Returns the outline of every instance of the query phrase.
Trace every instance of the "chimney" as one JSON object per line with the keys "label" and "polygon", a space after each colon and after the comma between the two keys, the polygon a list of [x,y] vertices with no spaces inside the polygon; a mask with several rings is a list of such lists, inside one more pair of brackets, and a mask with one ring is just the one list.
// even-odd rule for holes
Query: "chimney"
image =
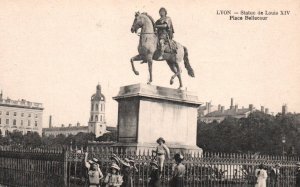
{"label": "chimney", "polygon": [[264,106],[261,106],[261,112],[264,113],[265,111]]}
{"label": "chimney", "polygon": [[224,108],[225,110],[224,106],[221,106],[221,112],[224,113]]}
{"label": "chimney", "polygon": [[234,108],[236,113],[237,111],[238,113],[238,105],[236,104]]}
{"label": "chimney", "polygon": [[285,103],[282,107],[282,115],[288,114],[287,113],[287,105]]}
{"label": "chimney", "polygon": [[218,111],[221,111],[221,105],[219,103],[218,107]]}
{"label": "chimney", "polygon": [[64,124],[62,124],[61,127],[64,127]]}
{"label": "chimney", "polygon": [[79,121],[78,123],[77,121],[77,127],[81,126],[80,125]]}
{"label": "chimney", "polygon": [[211,102],[208,102],[207,105],[207,110],[209,114],[211,111]]}
{"label": "chimney", "polygon": [[269,114],[269,109],[267,108],[265,108],[265,114]]}
{"label": "chimney", "polygon": [[234,102],[233,98],[231,98],[231,102],[230,109],[233,109],[234,108],[233,103]]}
{"label": "chimney", "polygon": [[52,115],[50,115],[49,118],[49,128],[52,128]]}
{"label": "chimney", "polygon": [[252,111],[253,111],[253,104],[249,104],[249,110]]}
{"label": "chimney", "polygon": [[69,124],[69,127],[73,126],[71,125],[73,124]]}

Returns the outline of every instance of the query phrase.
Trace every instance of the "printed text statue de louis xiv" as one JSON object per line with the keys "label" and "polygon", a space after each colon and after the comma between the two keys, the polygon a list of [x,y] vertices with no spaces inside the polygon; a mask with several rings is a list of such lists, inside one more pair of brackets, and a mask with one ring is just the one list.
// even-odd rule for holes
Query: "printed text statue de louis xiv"
{"label": "printed text statue de louis xiv", "polygon": [[188,51],[186,47],[175,41],[173,39],[174,30],[171,18],[167,16],[167,10],[164,8],[160,8],[159,13],[161,18],[154,22],[154,20],[149,14],[136,12],[134,21],[130,31],[133,33],[137,33],[138,29],[142,29],[139,34],[140,39],[139,41],[138,50],[139,54],[131,58],[131,63],[133,72],[137,75],[139,74],[134,65],[134,61],[141,61],[148,64],[149,74],[149,79],[148,84],[151,84],[152,80],[152,60],[160,61],[165,60],[174,74],[170,80],[170,84],[173,84],[174,77],[178,77],[179,83],[179,90],[183,87],[181,76],[181,63],[183,59],[184,65],[187,70],[188,74],[192,77],[194,77],[194,72],[189,62],[188,55]]}

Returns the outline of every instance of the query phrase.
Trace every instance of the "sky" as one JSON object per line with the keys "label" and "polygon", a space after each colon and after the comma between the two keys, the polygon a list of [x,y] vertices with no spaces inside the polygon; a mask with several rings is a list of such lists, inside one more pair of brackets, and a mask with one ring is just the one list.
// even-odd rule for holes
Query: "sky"
{"label": "sky", "polygon": [[[233,0],[213,2],[208,0],[190,1],[122,1],[92,0],[88,1],[78,0],[42,0],[0,0],[0,87],[3,91],[5,97],[13,99],[23,99],[43,103],[44,107],[43,126],[47,128],[49,115],[53,116],[54,125],[66,124],[80,122],[83,126],[88,124],[90,105],[90,97],[96,90],[96,84],[101,83],[103,94],[107,97],[106,110],[106,118],[109,125],[115,126],[117,122],[117,102],[111,98],[117,95],[120,86],[147,82],[148,78],[147,64],[136,63],[136,67],[141,73],[137,77],[131,70],[129,59],[137,54],[138,36],[130,32],[136,11],[146,12],[156,19],[160,18],[157,11],[163,6],[168,10],[168,14],[172,19],[175,31],[175,40],[188,47],[190,62],[197,76],[191,79],[183,69],[183,83],[187,90],[196,92],[201,102],[212,101],[213,105],[223,104],[227,109],[233,96],[234,103],[246,107],[251,103],[257,108],[264,106],[272,112],[280,112],[282,104],[287,104],[290,112],[300,112],[300,49],[300,26],[299,22],[300,1],[296,0]],[[288,10],[292,13],[288,16],[270,16],[267,21],[235,21],[229,20],[229,16],[217,15],[217,10],[248,11],[273,11]],[[158,85],[174,88],[178,88],[178,80],[173,86],[169,86],[169,80],[172,74],[165,62],[154,62],[153,69],[153,85]]]}

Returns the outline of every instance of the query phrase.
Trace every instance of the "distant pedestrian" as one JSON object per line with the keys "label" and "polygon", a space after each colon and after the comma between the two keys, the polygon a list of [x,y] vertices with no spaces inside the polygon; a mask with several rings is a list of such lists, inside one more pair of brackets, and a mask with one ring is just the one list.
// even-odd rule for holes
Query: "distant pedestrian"
{"label": "distant pedestrian", "polygon": [[295,165],[297,166],[296,173],[296,187],[300,187],[300,162],[299,162]]}
{"label": "distant pedestrian", "polygon": [[158,168],[159,167],[157,161],[152,161],[150,162],[151,170],[150,176],[148,180],[149,182],[149,187],[160,187],[160,172]]}
{"label": "distant pedestrian", "polygon": [[274,165],[276,166],[274,167],[272,167],[270,173],[270,179],[271,187],[280,187],[280,174],[281,176],[280,169],[281,165],[278,163]]}
{"label": "distant pedestrian", "polygon": [[158,165],[161,173],[162,173],[164,165],[164,162],[167,155],[167,158],[170,158],[170,153],[169,149],[165,144],[165,140],[161,137],[159,138],[158,138],[156,142],[158,143],[158,146],[157,146],[155,151],[152,151],[156,153],[157,157]]}
{"label": "distant pedestrian", "polygon": [[184,179],[185,171],[185,167],[182,163],[182,162],[184,158],[182,157],[184,156],[179,153],[176,153],[174,157],[175,161],[175,165],[173,167],[171,183],[171,187],[184,187]]}
{"label": "distant pedestrian", "polygon": [[94,158],[93,159],[88,161],[87,159],[88,155],[87,151],[85,154],[85,165],[87,169],[88,185],[90,187],[100,187],[100,181],[103,177],[103,175],[101,171],[100,167],[98,163],[99,162],[98,159]]}
{"label": "distant pedestrian", "polygon": [[104,181],[104,182],[106,185],[106,187],[120,187],[122,185],[123,181],[122,177],[119,172],[120,172],[120,168],[117,164],[113,163],[110,168],[110,172],[107,175]]}
{"label": "distant pedestrian", "polygon": [[263,164],[260,164],[258,168],[258,169],[255,170],[256,183],[255,187],[266,187],[266,182],[268,175],[267,177],[267,173]]}

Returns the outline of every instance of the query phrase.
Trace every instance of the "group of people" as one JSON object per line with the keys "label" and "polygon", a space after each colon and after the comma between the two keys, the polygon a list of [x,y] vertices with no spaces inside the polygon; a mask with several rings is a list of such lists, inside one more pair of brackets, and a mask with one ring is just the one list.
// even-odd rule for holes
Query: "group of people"
{"label": "group of people", "polygon": [[[133,187],[134,183],[134,175],[138,170],[135,165],[135,160],[131,157],[123,159],[114,154],[110,157],[110,166],[109,171],[105,177],[100,168],[100,163],[98,159],[94,158],[88,161],[88,154],[86,151],[84,161],[86,169],[86,176],[89,187],[100,187],[102,180],[105,187]],[[151,171],[148,180],[149,187],[160,187],[161,183],[161,179],[163,171],[164,166],[164,162],[166,158],[170,158],[170,153],[169,149],[165,144],[165,140],[160,137],[157,141],[158,145],[154,151],[156,158],[150,161]],[[182,164],[183,158],[182,154],[178,153],[174,156],[175,162],[172,169],[172,178],[170,183],[170,187],[183,187],[184,185],[183,178],[185,174],[185,166]]]}
{"label": "group of people", "polygon": [[88,158],[88,154],[86,151],[84,160],[85,162],[85,167],[87,168],[87,172],[86,172],[88,180],[87,179],[88,185],[90,187],[100,187],[101,181],[101,180],[105,179],[104,180],[105,187],[132,187],[133,185],[133,179],[134,173],[138,171],[136,167],[135,166],[135,162],[133,158],[125,158],[124,160],[120,158],[116,155],[114,154],[110,157],[111,163],[109,170],[109,171],[105,177],[104,179],[104,176],[100,168],[100,164],[98,160],[99,159],[94,158],[90,160],[86,159]]}
{"label": "group of people", "polygon": [[[266,187],[266,183],[268,176],[268,174],[266,166],[264,164],[260,164],[256,170],[255,171],[256,183],[255,187]],[[274,167],[272,167],[269,173],[270,183],[271,187],[279,187],[281,186],[280,183],[281,170],[280,169],[281,165],[278,163],[274,165],[276,166]],[[297,187],[300,186],[300,162],[295,165],[297,165],[296,176],[296,185]]]}

